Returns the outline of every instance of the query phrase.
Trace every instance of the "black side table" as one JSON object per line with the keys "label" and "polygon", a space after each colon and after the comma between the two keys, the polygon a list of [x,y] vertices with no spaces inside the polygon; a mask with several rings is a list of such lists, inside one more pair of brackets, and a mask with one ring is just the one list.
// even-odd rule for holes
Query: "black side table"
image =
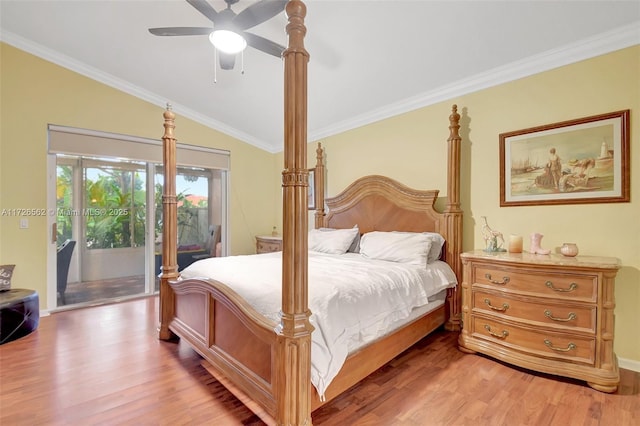
{"label": "black side table", "polygon": [[0,345],[25,336],[37,329],[39,322],[39,297],[37,292],[33,290],[23,289],[11,289],[6,291],[0,292]]}

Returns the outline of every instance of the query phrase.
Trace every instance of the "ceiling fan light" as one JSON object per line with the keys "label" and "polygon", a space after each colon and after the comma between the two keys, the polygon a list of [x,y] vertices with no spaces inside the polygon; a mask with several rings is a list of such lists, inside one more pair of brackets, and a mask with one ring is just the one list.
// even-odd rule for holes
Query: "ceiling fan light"
{"label": "ceiling fan light", "polygon": [[226,30],[215,30],[209,36],[210,42],[219,50],[228,54],[235,54],[241,52],[246,48],[247,44],[246,40],[240,35],[232,31]]}

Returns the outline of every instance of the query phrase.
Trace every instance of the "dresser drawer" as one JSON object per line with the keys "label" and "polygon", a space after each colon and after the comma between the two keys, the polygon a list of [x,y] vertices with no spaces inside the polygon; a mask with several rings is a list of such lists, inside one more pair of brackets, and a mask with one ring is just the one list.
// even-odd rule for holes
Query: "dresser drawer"
{"label": "dresser drawer", "polygon": [[503,293],[493,293],[477,290],[473,292],[473,303],[472,308],[474,312],[484,313],[486,315],[497,315],[528,322],[533,321],[540,325],[566,330],[571,330],[595,334],[597,309],[595,305],[591,306],[567,306],[563,304],[540,298],[521,298]]}
{"label": "dresser drawer", "polygon": [[591,365],[595,365],[595,349],[596,341],[595,336],[591,338],[547,331],[538,329],[522,328],[512,324],[481,317],[473,317],[471,326],[473,338],[483,339],[525,353],[552,359],[569,360],[573,362]]}
{"label": "dresser drawer", "polygon": [[257,253],[261,253],[276,252],[281,250],[281,244],[278,242],[272,242],[258,241],[257,244]]}
{"label": "dresser drawer", "polygon": [[275,236],[256,236],[256,251],[258,254],[262,253],[266,253],[277,252],[282,250],[282,238]]}
{"label": "dresser drawer", "polygon": [[545,297],[571,299],[595,302],[597,297],[597,287],[598,277],[595,275],[541,271],[533,269],[529,270],[522,268],[496,267],[492,265],[474,265],[472,276],[472,283],[493,287],[505,292],[519,292],[537,295]]}

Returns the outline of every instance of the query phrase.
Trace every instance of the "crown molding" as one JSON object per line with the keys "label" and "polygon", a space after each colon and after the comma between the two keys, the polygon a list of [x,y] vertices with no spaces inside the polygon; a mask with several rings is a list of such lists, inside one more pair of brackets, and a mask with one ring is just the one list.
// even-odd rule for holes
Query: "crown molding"
{"label": "crown molding", "polygon": [[311,142],[398,115],[484,89],[502,84],[556,68],[640,44],[640,20],[629,25],[588,38],[514,62],[492,69],[488,71],[403,100],[318,130],[309,134],[308,140]]}

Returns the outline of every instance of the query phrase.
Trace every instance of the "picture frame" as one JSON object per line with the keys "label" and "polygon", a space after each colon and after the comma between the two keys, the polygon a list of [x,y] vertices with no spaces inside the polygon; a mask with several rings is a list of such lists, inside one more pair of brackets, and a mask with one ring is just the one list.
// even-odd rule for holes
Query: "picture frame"
{"label": "picture frame", "polygon": [[630,110],[623,110],[499,134],[500,166],[500,207],[516,206],[630,202]]}
{"label": "picture frame", "polygon": [[308,188],[308,209],[313,211],[316,207],[315,206],[315,168],[310,168],[312,169],[308,169],[309,173]]}

